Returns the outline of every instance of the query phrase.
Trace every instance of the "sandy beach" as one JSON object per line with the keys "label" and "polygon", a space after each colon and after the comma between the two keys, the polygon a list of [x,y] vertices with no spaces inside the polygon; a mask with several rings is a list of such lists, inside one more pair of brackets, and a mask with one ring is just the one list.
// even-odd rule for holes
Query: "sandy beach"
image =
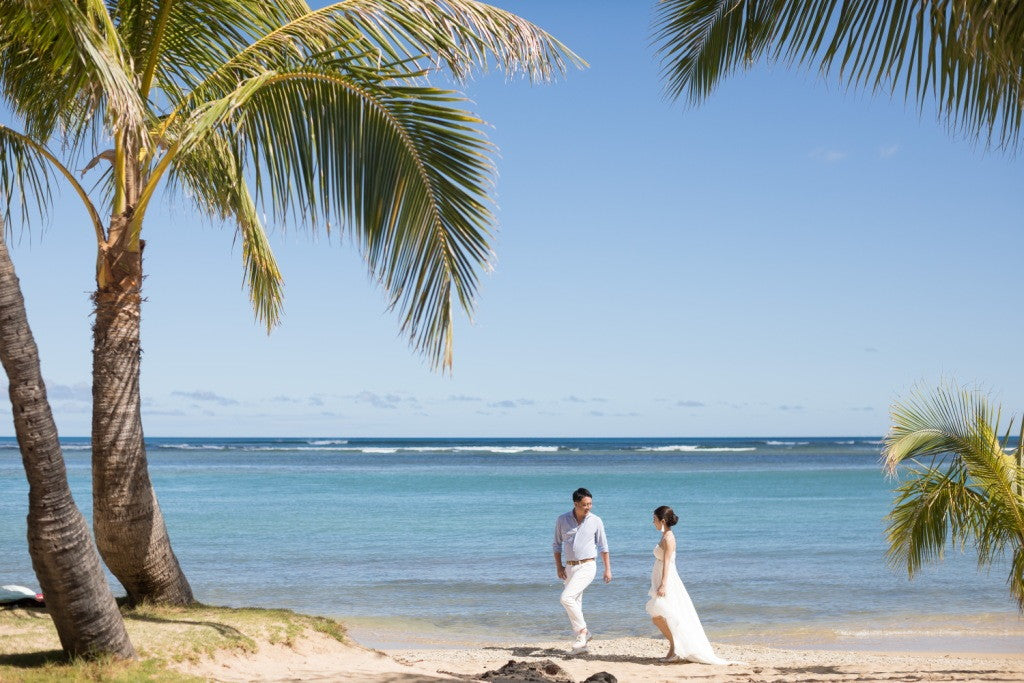
{"label": "sandy beach", "polygon": [[582,683],[595,674],[606,671],[620,681],[654,682],[695,679],[711,683],[731,681],[1024,681],[1024,653],[893,653],[844,650],[786,649],[747,644],[715,644],[718,655],[746,663],[732,666],[709,666],[690,663],[664,664],[665,642],[651,637],[598,638],[591,642],[589,653],[568,657],[564,643],[550,641],[459,644],[421,638],[414,647],[375,649],[365,646],[338,621],[281,610],[241,609],[200,606],[192,608],[150,608],[124,611],[125,622],[140,659],[134,663],[101,662],[93,666],[66,662],[61,655],[56,633],[46,612],[40,609],[0,610],[0,678],[1,682],[84,680],[177,680],[180,675],[211,681],[345,681],[373,683],[414,683],[420,681],[476,680],[514,660],[518,662],[553,662],[557,676],[532,680]]}
{"label": "sandy beach", "polygon": [[580,682],[599,672],[611,673],[619,681],[655,682],[695,679],[711,683],[738,681],[1024,681],[1024,655],[1008,655],[852,652],[809,650],[789,650],[750,646],[720,645],[715,648],[724,657],[747,661],[744,665],[708,666],[691,663],[666,664],[657,660],[664,654],[664,643],[652,638],[623,638],[592,642],[589,654],[567,657],[561,643],[521,643],[462,649],[440,648],[377,651],[320,638],[307,638],[291,647],[278,645],[259,648],[259,652],[221,657],[182,667],[183,672],[222,681],[277,680],[401,681],[478,680],[480,675],[500,668],[511,660],[537,662],[549,660],[557,664],[571,680]]}

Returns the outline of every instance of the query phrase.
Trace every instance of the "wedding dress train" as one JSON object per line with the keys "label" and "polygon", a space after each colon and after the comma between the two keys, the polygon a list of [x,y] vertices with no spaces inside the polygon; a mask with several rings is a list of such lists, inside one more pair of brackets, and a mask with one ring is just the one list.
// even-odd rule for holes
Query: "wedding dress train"
{"label": "wedding dress train", "polygon": [[[670,553],[668,558],[664,558],[664,552],[660,545],[654,548],[655,561],[652,572],[649,595],[651,599],[646,603],[646,611],[653,617],[663,617],[672,635],[676,654],[682,659],[707,664],[722,665],[743,663],[726,660],[716,656],[701,624],[695,609],[675,566],[675,552]],[[663,571],[667,571],[664,596],[658,596],[657,589],[661,582]]]}

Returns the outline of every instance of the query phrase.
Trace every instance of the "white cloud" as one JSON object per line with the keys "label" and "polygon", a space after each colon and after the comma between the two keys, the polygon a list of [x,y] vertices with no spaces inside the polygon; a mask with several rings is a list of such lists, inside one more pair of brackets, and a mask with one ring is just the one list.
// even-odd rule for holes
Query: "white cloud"
{"label": "white cloud", "polygon": [[191,399],[197,401],[215,403],[222,406],[230,406],[240,404],[237,400],[228,397],[222,396],[210,391],[197,390],[192,392],[176,391],[172,392],[172,395]]}
{"label": "white cloud", "polygon": [[379,394],[367,390],[366,389],[353,397],[358,402],[367,403],[376,408],[383,409],[396,409],[403,399],[396,394]]}
{"label": "white cloud", "polygon": [[843,151],[818,147],[811,151],[808,156],[813,159],[827,163],[836,163],[846,158],[847,157],[847,153]]}
{"label": "white cloud", "polygon": [[46,382],[47,395],[50,400],[57,401],[62,400],[92,402],[92,397],[91,384],[84,382],[80,382],[73,385]]}
{"label": "white cloud", "polygon": [[489,407],[509,409],[525,406],[534,405],[535,401],[531,399],[519,398],[521,399],[509,400],[504,400],[493,402],[488,404]]}

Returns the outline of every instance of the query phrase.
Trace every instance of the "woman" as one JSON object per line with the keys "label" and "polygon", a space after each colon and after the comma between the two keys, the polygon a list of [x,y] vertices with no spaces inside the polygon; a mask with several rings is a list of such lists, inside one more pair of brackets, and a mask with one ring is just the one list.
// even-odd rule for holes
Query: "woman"
{"label": "woman", "polygon": [[650,599],[645,606],[654,623],[669,642],[669,650],[664,660],[668,662],[678,662],[686,660],[708,664],[740,664],[717,657],[714,653],[687,592],[679,576],[675,566],[676,541],[671,528],[679,521],[677,516],[669,506],[660,506],[653,512],[653,524],[662,534],[661,540],[653,551],[656,559],[652,570]]}

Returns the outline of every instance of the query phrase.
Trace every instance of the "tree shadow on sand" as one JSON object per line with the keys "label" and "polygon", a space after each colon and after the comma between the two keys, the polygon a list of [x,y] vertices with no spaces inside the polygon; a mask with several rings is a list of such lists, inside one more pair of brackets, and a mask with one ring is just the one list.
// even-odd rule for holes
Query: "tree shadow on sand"
{"label": "tree shadow on sand", "polygon": [[[50,664],[60,664],[69,662],[69,656],[62,650],[56,649],[30,652],[10,653],[0,653],[0,666],[8,666],[25,669],[40,668]],[[11,616],[17,619],[50,621],[50,617],[45,607],[37,606],[16,605],[10,606],[6,605],[1,609],[11,612]]]}
{"label": "tree shadow on sand", "polygon": [[151,615],[134,614],[130,611],[124,614],[125,621],[138,621],[163,624],[180,624],[210,628],[218,632],[220,635],[230,639],[242,639],[247,637],[242,632],[235,628],[226,624],[209,621],[200,621],[179,619],[163,618]]}
{"label": "tree shadow on sand", "polygon": [[678,668],[683,667],[680,672],[685,671],[689,677],[710,677],[714,675],[702,676],[695,676],[690,672],[691,668],[704,666],[693,662],[666,662],[660,657],[649,657],[608,653],[594,653],[590,652],[570,655],[564,649],[523,646],[505,647],[491,646],[482,649],[507,652],[516,657],[538,657],[595,662],[627,663]]}
{"label": "tree shadow on sand", "polygon": [[[391,673],[393,674],[376,674],[373,680],[377,683],[435,683],[442,680],[449,680],[453,677],[448,675],[445,679],[438,676],[434,676],[419,674]],[[328,681],[338,681],[337,677],[332,676],[325,676],[323,680]],[[478,680],[474,678],[466,680]]]}
{"label": "tree shadow on sand", "polygon": [[20,601],[13,603],[7,603],[0,606],[0,610],[12,612],[14,617],[37,618],[49,619],[49,614],[45,606]]}
{"label": "tree shadow on sand", "polygon": [[808,674],[831,675],[841,675],[849,673],[843,671],[841,667],[833,665],[817,665],[815,666],[791,667],[780,666],[772,667],[775,671],[781,674]]}
{"label": "tree shadow on sand", "polygon": [[45,651],[30,652],[10,654],[0,654],[0,666],[9,666],[17,668],[26,669],[42,668],[50,664],[66,664],[69,660],[68,654],[61,650],[49,650]]}

